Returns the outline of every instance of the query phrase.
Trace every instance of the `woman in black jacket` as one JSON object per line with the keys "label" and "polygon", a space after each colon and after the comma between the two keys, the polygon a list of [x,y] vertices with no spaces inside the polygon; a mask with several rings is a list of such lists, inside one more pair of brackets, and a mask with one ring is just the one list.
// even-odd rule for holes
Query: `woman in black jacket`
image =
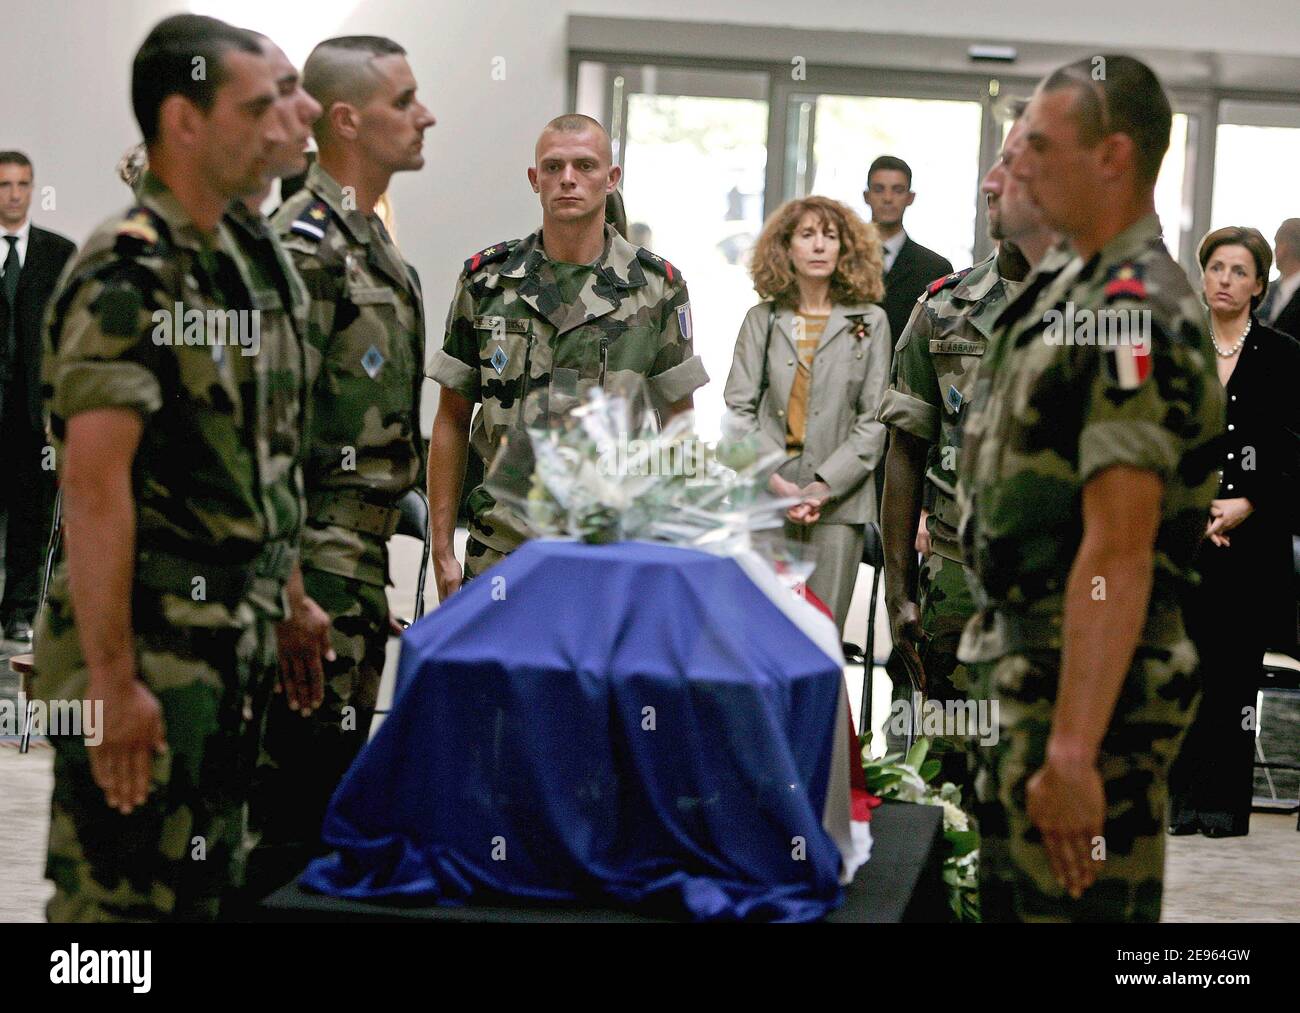
{"label": "woman in black jacket", "polygon": [[1227,227],[1209,233],[1198,252],[1219,376],[1226,390],[1227,411],[1218,494],[1212,505],[1199,558],[1201,585],[1191,593],[1186,612],[1189,633],[1197,645],[1201,663],[1202,699],[1170,778],[1170,833],[1223,837],[1247,834],[1252,800],[1256,694],[1266,647],[1296,643],[1296,620],[1291,538],[1300,427],[1300,343],[1261,324],[1253,313],[1265,294],[1272,257],[1267,242],[1255,228]]}

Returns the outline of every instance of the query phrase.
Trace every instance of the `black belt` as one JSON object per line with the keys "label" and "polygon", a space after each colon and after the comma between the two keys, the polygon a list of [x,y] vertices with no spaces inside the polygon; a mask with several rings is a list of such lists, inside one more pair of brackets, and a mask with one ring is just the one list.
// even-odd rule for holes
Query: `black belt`
{"label": "black belt", "polygon": [[386,538],[391,537],[396,531],[400,521],[401,511],[395,506],[368,498],[364,494],[350,490],[340,489],[318,492],[308,497],[308,517],[316,523],[339,526],[361,533]]}

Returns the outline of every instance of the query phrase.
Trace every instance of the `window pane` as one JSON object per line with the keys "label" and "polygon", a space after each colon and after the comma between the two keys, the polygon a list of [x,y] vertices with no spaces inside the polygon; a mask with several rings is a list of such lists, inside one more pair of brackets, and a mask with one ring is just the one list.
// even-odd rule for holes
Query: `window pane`
{"label": "window pane", "polygon": [[979,158],[982,109],[978,102],[920,99],[821,95],[816,100],[813,150],[815,170],[810,192],[838,199],[869,220],[870,212],[862,199],[869,164],[879,155],[892,154],[905,160],[912,169],[916,203],[905,212],[904,226],[910,237],[947,257],[957,267],[971,264],[979,174]]}
{"label": "window pane", "polygon": [[1184,200],[1184,188],[1188,141],[1188,115],[1176,112],[1172,119],[1170,145],[1163,160],[1157,180],[1155,195],[1156,210],[1161,223],[1166,245],[1174,258],[1178,259],[1182,234],[1192,227],[1192,206]]}
{"label": "window pane", "polygon": [[1300,161],[1300,127],[1260,126],[1223,123],[1217,129],[1211,229],[1232,225],[1255,227],[1262,232],[1271,245],[1277,228],[1284,219],[1296,213],[1295,206],[1278,196],[1291,194],[1295,191],[1296,166]]}
{"label": "window pane", "polygon": [[651,248],[679,268],[690,289],[695,346],[712,381],[695,398],[698,431],[705,440],[717,438],[724,406],[722,396],[739,327],[747,309],[757,301],[748,272],[748,254],[761,229],[766,163],[768,102],[746,99],[667,95],[631,94],[628,101],[623,193],[629,224],[643,223],[651,229]]}

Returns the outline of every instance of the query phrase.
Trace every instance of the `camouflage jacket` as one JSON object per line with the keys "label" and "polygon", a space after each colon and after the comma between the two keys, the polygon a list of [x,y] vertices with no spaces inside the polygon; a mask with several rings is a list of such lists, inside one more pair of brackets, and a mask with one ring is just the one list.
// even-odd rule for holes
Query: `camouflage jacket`
{"label": "camouflage jacket", "polygon": [[1133,224],[1087,261],[1058,249],[1042,262],[1025,290],[999,318],[965,422],[959,472],[963,549],[976,582],[977,613],[965,630],[958,656],[967,661],[986,661],[1028,648],[1060,649],[1065,586],[1082,538],[1082,489],[1093,476],[1114,465],[1154,471],[1164,486],[1155,546],[1153,588],[1141,644],[1165,646],[1184,637],[1179,602],[1184,587],[1196,580],[1193,563],[1217,485],[1217,451],[1224,424],[1224,396],[1216,375],[1204,310],[1181,269],[1167,253],[1154,213]]}
{"label": "camouflage jacket", "polygon": [[963,561],[957,531],[960,519],[956,499],[956,462],[961,443],[961,423],[969,408],[978,367],[985,354],[994,321],[1024,285],[1000,277],[996,251],[983,262],[935,281],[922,293],[894,350],[892,382],[882,401],[878,420],[933,445],[928,456],[926,506],[929,512],[928,526],[933,552],[958,562]]}
{"label": "camouflage jacket", "polygon": [[308,339],[320,364],[312,377],[306,475],[308,522],[303,533],[303,565],[382,586],[386,581],[386,541],[396,528],[398,501],[419,482],[424,451],[419,426],[424,340],[422,296],[418,281],[377,216],[367,216],[350,207],[341,186],[318,164],[312,166],[304,188],[278,209],[272,220],[306,285],[310,298]]}
{"label": "camouflage jacket", "polygon": [[[155,175],[145,174],[137,190],[138,206],[98,227],[67,269],[48,311],[43,391],[59,457],[68,420],[79,412],[109,407],[133,408],[147,420],[132,471],[136,516],[133,621],[203,627],[245,626],[257,615],[276,620],[284,615],[284,584],[293,562],[302,509],[298,479],[304,366],[295,313],[302,311],[299,283],[269,235],[258,233],[253,215],[241,223],[228,214],[211,237],[203,237],[178,201]],[[67,600],[66,564],[60,564],[49,594]]]}
{"label": "camouflage jacket", "polygon": [[[530,392],[552,390],[551,410],[585,388],[634,376],[647,377],[652,402],[660,409],[686,398],[709,380],[701,361],[693,352],[689,295],[683,278],[666,260],[626,242],[607,224],[605,248],[573,300],[564,301],[551,261],[545,256],[540,230],[520,241],[497,244],[468,259],[459,278],[448,315],[444,345],[431,359],[428,377],[483,406],[473,421],[470,444],[489,470],[503,435],[522,422],[520,407]],[[470,494],[471,536],[494,550],[507,553],[534,534],[525,521],[480,486]]]}
{"label": "camouflage jacket", "polygon": [[[263,377],[257,392],[263,411],[269,413],[269,425],[258,433],[258,453],[263,478],[260,485],[270,540],[283,543],[290,565],[298,559],[306,508],[303,468],[306,448],[308,377],[315,371],[311,363],[319,356],[305,341],[308,330],[308,298],[305,285],[265,217],[249,210],[242,202],[235,202],[227,212],[226,224],[243,257],[253,301],[262,320],[262,350],[255,363]],[[292,329],[284,329],[284,339],[268,345],[266,323],[269,316],[292,322]],[[258,595],[266,590],[257,585],[253,603],[273,619],[287,614],[284,601],[278,614]]]}

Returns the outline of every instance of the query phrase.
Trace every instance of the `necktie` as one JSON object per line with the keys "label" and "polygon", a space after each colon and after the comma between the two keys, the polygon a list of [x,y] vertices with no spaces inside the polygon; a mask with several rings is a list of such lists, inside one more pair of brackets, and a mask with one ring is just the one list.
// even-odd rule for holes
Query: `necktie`
{"label": "necktie", "polygon": [[17,244],[19,237],[15,235],[5,235],[5,239],[9,245],[6,257],[3,266],[3,288],[5,297],[11,307],[13,306],[15,301],[21,267],[17,251]]}
{"label": "necktie", "polygon": [[18,235],[5,235],[5,239],[9,244],[7,253],[3,266],[3,276],[0,280],[0,288],[3,292],[7,306],[7,330],[3,354],[0,358],[0,376],[7,378],[10,374],[17,350],[16,321],[16,300],[20,271],[20,265],[17,249]]}

